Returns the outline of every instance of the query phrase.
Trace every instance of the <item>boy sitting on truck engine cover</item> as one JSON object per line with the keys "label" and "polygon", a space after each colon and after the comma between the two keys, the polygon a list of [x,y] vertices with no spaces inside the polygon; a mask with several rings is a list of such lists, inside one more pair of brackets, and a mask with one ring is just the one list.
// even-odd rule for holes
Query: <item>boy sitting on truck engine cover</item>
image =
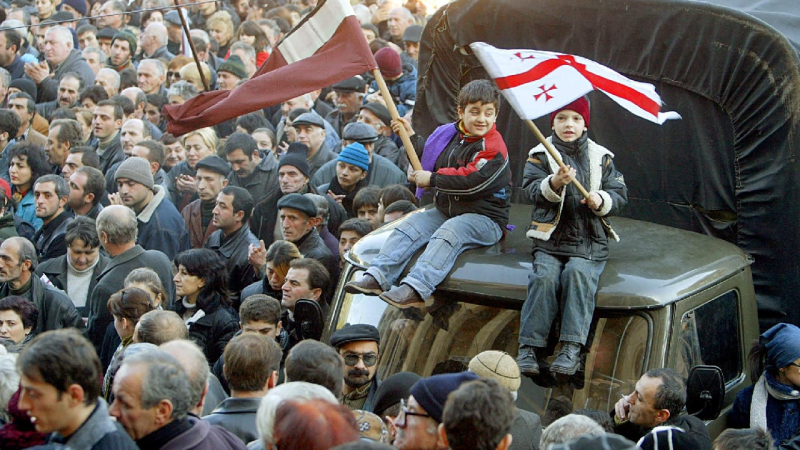
{"label": "boy sitting on truck engine cover", "polygon": [[[467,249],[495,244],[502,238],[508,221],[510,204],[507,192],[511,178],[507,148],[495,125],[499,103],[499,92],[489,80],[476,80],[465,85],[459,93],[458,102],[459,122],[439,126],[423,144],[406,120],[393,121],[392,125],[396,132],[404,125],[414,141],[415,150],[422,155],[422,170],[413,171],[409,177],[418,187],[433,190],[435,194],[435,208],[412,214],[394,229],[360,281],[351,281],[345,287],[345,292],[379,295],[381,299],[399,308],[424,307],[424,302],[451,270],[457,257]],[[389,289],[398,279],[411,257],[427,243],[426,248],[406,277],[399,281],[397,286]]]}
{"label": "boy sitting on truck engine cover", "polygon": [[[581,346],[586,344],[594,309],[598,282],[609,255],[608,234],[619,240],[603,218],[618,213],[627,203],[627,189],[622,175],[614,167],[612,153],[588,138],[590,111],[588,100],[582,97],[550,114],[554,133],[550,140],[566,166],[561,169],[541,144],[531,150],[524,170],[523,189],[533,203],[532,224],[526,235],[533,240],[533,266],[529,278],[527,298],[522,308],[517,361],[523,374],[533,377],[541,372],[535,350],[546,347],[548,335],[561,305],[560,338],[561,350],[549,370],[559,374],[573,375],[579,370]],[[589,198],[584,198],[572,182],[576,178],[589,192]],[[560,287],[561,301],[556,297]]]}

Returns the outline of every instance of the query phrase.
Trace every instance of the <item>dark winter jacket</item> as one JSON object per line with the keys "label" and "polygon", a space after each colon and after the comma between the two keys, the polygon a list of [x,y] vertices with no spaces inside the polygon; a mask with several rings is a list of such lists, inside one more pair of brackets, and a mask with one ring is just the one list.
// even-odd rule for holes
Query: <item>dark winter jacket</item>
{"label": "dark winter jacket", "polygon": [[[236,314],[230,307],[223,306],[216,298],[204,299],[198,298],[198,315],[201,309],[205,315],[197,320],[189,324],[189,338],[194,341],[203,351],[210,366],[219,359],[229,341],[240,328]],[[182,317],[187,310],[180,299],[171,309],[176,312]]]}
{"label": "dark winter jacket", "polygon": [[229,185],[241,187],[247,190],[251,195],[255,202],[271,194],[279,189],[278,176],[278,162],[270,152],[267,156],[262,159],[251,175],[245,178],[239,177],[233,170],[228,176]]}
{"label": "dark winter jacket", "polygon": [[[766,424],[776,446],[788,443],[794,437],[800,435],[800,400],[780,400],[767,393],[766,414]],[[751,428],[751,407],[754,389],[755,385],[751,385],[737,393],[729,418],[728,426],[732,428]],[[796,388],[779,382],[768,371],[764,375],[767,383],[774,391],[789,395],[793,391],[797,392]]]}
{"label": "dark winter jacket", "polygon": [[69,437],[65,438],[57,432],[52,433],[48,439],[48,443],[64,445],[74,449],[101,450],[137,450],[137,446],[120,424],[109,415],[108,406],[104,400],[100,398],[96,400],[96,406],[85,422]]}
{"label": "dark winter jacket", "polygon": [[34,241],[38,258],[40,263],[65,255],[67,250],[67,245],[65,239],[66,229],[68,225],[73,219],[71,212],[63,211],[46,225],[44,225],[38,230],[34,236]]}
{"label": "dark winter jacket", "polygon": [[534,240],[534,251],[540,250],[552,255],[582,258],[599,261],[608,260],[607,231],[602,218],[618,213],[627,203],[627,189],[622,176],[614,167],[612,153],[592,141],[585,135],[571,143],[565,143],[556,136],[550,138],[565,164],[575,168],[577,172],[576,178],[589,192],[597,192],[603,200],[600,210],[594,211],[580,202],[584,198],[573,184],[568,185],[557,194],[550,183],[553,174],[558,171],[555,161],[546,154],[543,144],[531,150],[525,168],[523,188],[529,198],[534,204],[531,227],[527,235]]}
{"label": "dark winter jacket", "polygon": [[[45,262],[38,265],[35,272],[38,277],[45,275],[55,287],[66,293],[68,292],[68,271],[67,254]],[[97,278],[111,260],[101,253],[91,275],[92,279],[89,286],[87,296],[87,304],[97,283]],[[86,311],[87,307],[80,307],[79,310],[82,316],[87,317]]]}
{"label": "dark winter jacket", "polygon": [[181,450],[246,450],[247,448],[238,437],[222,428],[191,415],[182,419],[178,419],[153,432],[136,442],[140,449]]}
{"label": "dark winter jacket", "polygon": [[[98,169],[102,172],[109,178],[110,169],[116,164],[121,162],[126,158],[121,146],[119,131],[116,136],[102,154],[98,153],[100,164]],[[99,150],[97,145],[100,141],[96,141],[94,146],[95,150]]]}
{"label": "dark winter jacket", "polygon": [[211,414],[206,416],[202,419],[214,425],[217,425],[227,430],[241,439],[245,444],[258,439],[259,435],[256,425],[256,414],[262,398],[228,398],[221,403]]}
{"label": "dark winter jacket", "polygon": [[137,242],[144,248],[150,250],[158,250],[162,252],[171,260],[181,252],[192,248],[185,222],[176,208],[166,197],[166,190],[161,186],[154,186],[155,195],[148,205],[137,215],[138,227],[138,233]]}
{"label": "dark winter jacket", "polygon": [[[663,423],[663,425],[673,426],[684,430],[689,438],[695,442],[691,448],[698,450],[712,450],[712,442],[708,431],[703,421],[693,416],[685,415],[680,415]],[[638,442],[643,437],[653,430],[651,428],[647,428],[636,425],[628,421],[615,425],[614,432],[634,442]],[[610,414],[613,422],[615,413],[612,410]]]}
{"label": "dark winter jacket", "polygon": [[[33,334],[39,334],[48,331],[71,327],[83,330],[84,326],[82,317],[66,294],[50,286],[45,285],[37,276],[31,273],[31,289],[22,295],[35,304],[39,312],[36,328],[33,330]],[[0,299],[12,295],[9,283],[0,283]]]}
{"label": "dark winter jacket", "polygon": [[226,264],[228,271],[229,280],[228,287],[232,294],[231,302],[237,311],[240,303],[240,293],[246,287],[260,278],[249,261],[249,245],[259,246],[259,241],[250,229],[247,223],[229,236],[225,237],[222,230],[215,231],[206,243],[204,247],[215,251]]}

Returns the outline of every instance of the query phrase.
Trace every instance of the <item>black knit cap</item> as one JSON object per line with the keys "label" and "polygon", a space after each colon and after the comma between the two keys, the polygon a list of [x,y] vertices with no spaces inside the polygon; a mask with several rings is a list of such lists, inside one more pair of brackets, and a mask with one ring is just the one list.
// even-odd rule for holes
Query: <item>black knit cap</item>
{"label": "black knit cap", "polygon": [[372,325],[366,324],[354,324],[352,325],[347,325],[331,335],[330,342],[333,347],[338,348],[347,343],[361,341],[373,341],[379,344],[380,342],[380,334],[377,328]]}
{"label": "black knit cap", "polygon": [[204,158],[199,161],[196,165],[196,169],[205,169],[226,176],[230,173],[231,169],[230,165],[224,160],[220,157],[215,155],[211,155]]}
{"label": "black knit cap", "polygon": [[285,154],[279,159],[279,168],[285,165],[289,165],[296,168],[307,177],[309,176],[310,169],[307,161],[308,147],[304,144],[297,142],[290,144]]}
{"label": "black knit cap", "polygon": [[409,397],[411,387],[421,378],[418,374],[411,372],[398,372],[393,374],[381,382],[375,394],[374,401],[373,411],[381,416],[385,410],[392,406]]}

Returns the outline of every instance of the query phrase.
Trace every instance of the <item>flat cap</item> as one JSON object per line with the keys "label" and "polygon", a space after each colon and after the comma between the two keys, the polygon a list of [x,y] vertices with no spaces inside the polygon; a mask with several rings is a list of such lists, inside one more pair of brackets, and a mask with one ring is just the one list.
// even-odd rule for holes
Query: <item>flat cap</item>
{"label": "flat cap", "polygon": [[405,31],[403,36],[402,41],[416,42],[420,42],[422,33],[423,31],[423,27],[419,25],[412,25],[407,27]]}
{"label": "flat cap", "polygon": [[362,105],[360,109],[364,109],[368,110],[378,117],[386,126],[391,126],[391,115],[388,110],[385,106],[379,103],[373,102]]}
{"label": "flat cap", "polygon": [[304,113],[297,117],[292,123],[293,126],[304,125],[313,125],[321,128],[325,128],[324,120],[320,115],[316,114],[310,112],[308,113]]}
{"label": "flat cap", "polygon": [[178,14],[178,11],[175,10],[171,10],[164,15],[164,20],[169,23],[176,25],[182,25],[180,18]]}
{"label": "flat cap", "polygon": [[362,76],[357,75],[332,85],[332,91],[349,92],[359,92],[364,93],[366,85],[364,80]]}
{"label": "flat cap", "polygon": [[317,208],[314,202],[310,198],[298,193],[292,193],[282,197],[278,203],[278,209],[289,208],[297,210],[303,213],[310,218],[317,216]]}
{"label": "flat cap", "polygon": [[330,339],[330,343],[333,347],[338,348],[347,343],[361,341],[373,341],[379,344],[380,342],[380,335],[377,328],[368,324],[354,324],[352,325],[347,325],[333,333]]}
{"label": "flat cap", "polygon": [[373,127],[363,123],[357,122],[349,123],[344,127],[342,134],[342,139],[365,143],[375,142],[379,139],[376,131]]}
{"label": "flat cap", "polygon": [[100,29],[97,33],[96,38],[99,39],[113,39],[117,32],[118,31],[113,28],[109,27],[107,27]]}
{"label": "flat cap", "polygon": [[220,157],[215,155],[211,155],[204,158],[199,161],[196,165],[196,169],[205,169],[220,174],[224,176],[228,176],[231,170],[230,165],[224,160]]}

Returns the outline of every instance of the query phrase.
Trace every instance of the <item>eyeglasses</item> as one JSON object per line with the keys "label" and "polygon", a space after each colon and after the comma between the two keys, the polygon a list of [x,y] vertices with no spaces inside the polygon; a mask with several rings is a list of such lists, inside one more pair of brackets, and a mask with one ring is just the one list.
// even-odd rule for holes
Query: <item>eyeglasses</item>
{"label": "eyeglasses", "polygon": [[789,363],[790,366],[792,366],[800,368],[800,365],[797,364],[793,362]]}
{"label": "eyeglasses", "polygon": [[400,405],[400,411],[394,421],[395,426],[399,428],[405,428],[407,424],[407,416],[428,417],[432,417],[431,415],[423,413],[413,412],[409,411],[405,404],[405,400],[401,398]]}
{"label": "eyeglasses", "polygon": [[344,361],[346,365],[350,367],[354,366],[358,364],[359,360],[363,360],[365,367],[373,367],[377,362],[377,354],[372,352],[363,354],[351,353],[343,356]]}

